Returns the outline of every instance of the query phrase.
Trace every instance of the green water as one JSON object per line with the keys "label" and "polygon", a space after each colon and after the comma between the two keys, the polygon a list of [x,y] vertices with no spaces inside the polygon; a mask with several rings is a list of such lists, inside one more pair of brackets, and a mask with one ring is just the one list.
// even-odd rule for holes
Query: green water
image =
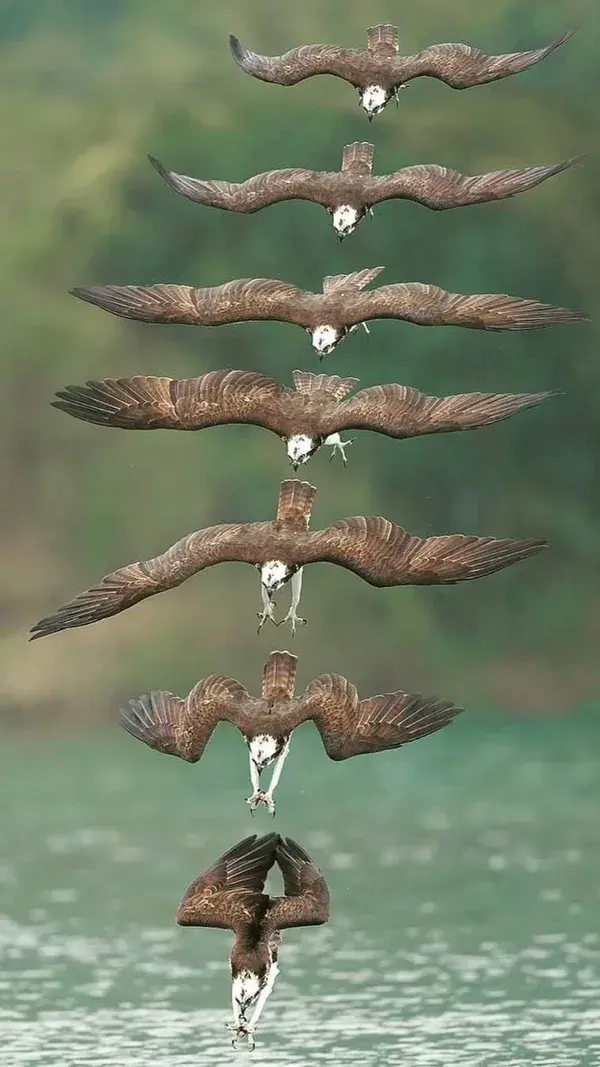
{"label": "green water", "polygon": [[363,1067],[545,1064],[560,1067],[600,1064],[600,733],[592,713],[557,722],[521,723],[463,717],[451,729],[402,751],[331,765],[308,727],[295,737],[278,793],[276,829],[296,837],[313,852],[330,883],[333,907],[328,927],[286,932],[280,958],[281,972],[257,1033],[256,1052],[232,1051],[224,1023],[229,1019],[228,932],[178,929],[172,917],[185,887],[207,863],[248,832],[272,829],[272,819],[261,809],[253,820],[243,801],[248,792],[245,745],[224,727],[196,768],[151,752],[117,730],[77,740],[4,739],[0,750],[1,857],[0,872],[0,1061],[6,1065],[124,1067],[161,1064],[177,1067],[249,1062],[268,1065],[359,1064]]}

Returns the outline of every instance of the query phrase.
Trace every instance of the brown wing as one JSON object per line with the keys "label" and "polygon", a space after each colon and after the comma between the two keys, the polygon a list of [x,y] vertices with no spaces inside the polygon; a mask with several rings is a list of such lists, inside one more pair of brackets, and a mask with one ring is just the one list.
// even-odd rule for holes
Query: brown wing
{"label": "brown wing", "polygon": [[536,554],[549,543],[544,539],[512,540],[461,534],[422,538],[411,536],[401,527],[382,517],[356,516],[340,520],[325,530],[314,532],[299,546],[298,560],[302,565],[313,562],[329,562],[353,571],[370,584],[377,587],[404,585],[451,584],[486,576]]}
{"label": "brown wing", "polygon": [[43,619],[32,628],[30,641],[63,630],[87,625],[115,615],[151,596],[175,587],[202,570],[223,562],[254,562],[272,524],[227,524],[205,528],[185,537],[162,554],[152,559],[128,565],[104,577],[100,583],[80,594],[53,614]]}
{"label": "brown wing", "polygon": [[330,911],[330,898],[328,888],[324,877],[307,851],[291,838],[280,839],[276,852],[276,859],[284,879],[284,897],[272,898],[264,922],[269,932],[292,927],[319,925],[328,922]]}
{"label": "brown wing", "polygon": [[86,382],[83,386],[70,386],[56,394],[60,399],[51,405],[83,421],[106,426],[147,430],[164,428],[190,431],[223,424],[240,423],[258,425],[284,436],[288,423],[282,416],[282,402],[287,396],[292,397],[296,394],[271,378],[252,372],[225,369],[211,372],[194,379],[175,380],[171,378],[146,376]]}
{"label": "brown wing", "polygon": [[178,908],[176,920],[179,925],[212,927],[236,930],[254,923],[266,908],[269,899],[262,895],[268,872],[275,862],[276,850],[280,839],[278,834],[271,833],[259,838],[255,835],[248,836],[223,855],[188,887]]}
{"label": "brown wing", "polygon": [[150,162],[173,190],[188,199],[204,205],[234,212],[253,213],[278,202],[299,199],[319,202],[317,192],[321,175],[306,169],[283,169],[261,173],[241,183],[213,180],[201,180],[166,170],[158,160],[149,155]]}
{"label": "brown wing", "polygon": [[321,435],[348,429],[361,429],[370,430],[398,439],[402,439],[421,435],[474,429],[504,420],[522,409],[536,406],[555,393],[522,394],[467,393],[440,398],[427,395],[407,386],[391,384],[376,386],[359,391],[355,396],[324,413],[319,429]]}
{"label": "brown wing", "polygon": [[443,82],[454,89],[464,89],[498,80],[519,73],[540,62],[573,36],[573,30],[554,39],[545,47],[535,50],[490,56],[478,49],[463,43],[449,43],[434,45],[414,56],[398,58],[395,63],[399,85],[415,77],[432,77]]}
{"label": "brown wing", "polygon": [[532,330],[589,320],[589,316],[579,311],[503,294],[483,294],[467,295],[451,293],[436,286],[415,282],[383,286],[375,290],[350,294],[342,293],[339,300],[339,310],[345,324],[352,325],[372,319],[383,318],[400,319],[424,326],[452,326],[489,331]]}
{"label": "brown wing", "polygon": [[121,709],[120,724],[131,735],[157,751],[176,756],[190,763],[199,761],[215,728],[220,721],[226,721],[238,726],[240,706],[249,698],[248,690],[233,678],[211,675],[197,683],[186,699],[182,699],[169,692],[152,692],[130,701],[127,709]]}
{"label": "brown wing", "polygon": [[353,79],[359,77],[365,66],[364,53],[333,45],[304,45],[289,51],[280,56],[266,56],[253,52],[241,43],[237,37],[230,35],[229,40],[230,50],[234,59],[244,72],[260,80],[286,86],[294,85],[313,76],[326,74],[336,76],[354,84]]}
{"label": "brown wing", "polygon": [[197,288],[181,285],[159,284],[151,286],[98,286],[71,289],[72,295],[121,317],[152,323],[163,323],[214,326],[252,320],[270,320],[293,321],[287,318],[290,307],[302,301],[304,295],[300,289],[282,280],[260,279],[238,279],[212,288]]}
{"label": "brown wing", "polygon": [[432,210],[440,211],[471,205],[509,198],[537,186],[551,177],[573,166],[580,161],[580,157],[574,157],[558,164],[517,169],[507,169],[474,176],[467,176],[453,169],[431,164],[424,164],[402,169],[388,176],[374,177],[365,182],[365,194],[369,203],[373,204],[392,199],[404,199],[414,201]]}
{"label": "brown wing", "polygon": [[340,761],[357,755],[379,752],[396,748],[434,732],[449,724],[463,709],[430,697],[400,691],[373,697],[359,702],[357,689],[342,676],[327,674],[316,679],[307,687],[306,698],[311,710],[310,716],[319,730],[327,755],[333,760]]}

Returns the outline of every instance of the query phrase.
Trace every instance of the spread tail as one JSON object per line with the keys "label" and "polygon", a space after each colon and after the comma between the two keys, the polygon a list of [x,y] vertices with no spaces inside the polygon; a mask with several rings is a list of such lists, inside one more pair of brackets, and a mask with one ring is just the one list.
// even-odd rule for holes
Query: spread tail
{"label": "spread tail", "polygon": [[291,700],[294,696],[298,657],[286,651],[273,651],[269,657],[263,669],[262,696],[265,700]]}
{"label": "spread tail", "polygon": [[368,176],[371,174],[375,149],[373,144],[366,142],[354,142],[344,147],[342,159],[342,172],[349,174],[360,176]]}
{"label": "spread tail", "polygon": [[284,523],[289,526],[293,526],[304,531],[308,529],[317,488],[307,482],[296,480],[286,480],[281,483],[276,521]]}
{"label": "spread tail", "polygon": [[335,292],[340,292],[350,290],[360,291],[370,284],[386,268],[382,266],[372,268],[367,268],[344,275],[330,276],[326,276],[323,281],[323,294],[330,295]]}
{"label": "spread tail", "polygon": [[306,371],[294,370],[293,375],[294,384],[297,392],[306,395],[324,392],[338,401],[344,399],[354,388],[360,380],[356,378],[343,378],[339,376],[330,376],[323,374],[316,374]]}

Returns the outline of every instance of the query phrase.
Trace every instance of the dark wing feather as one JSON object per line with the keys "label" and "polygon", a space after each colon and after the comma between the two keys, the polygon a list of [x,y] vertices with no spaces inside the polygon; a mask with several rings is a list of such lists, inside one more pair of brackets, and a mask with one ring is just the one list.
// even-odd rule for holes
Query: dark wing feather
{"label": "dark wing feather", "polygon": [[435,698],[400,691],[376,696],[359,702],[356,688],[342,676],[328,674],[315,679],[308,687],[306,697],[311,709],[311,717],[318,729],[328,757],[339,762],[357,755],[378,752],[398,748],[409,742],[435,732],[448,724],[463,710],[449,703],[440,701]]}
{"label": "dark wing feather", "polygon": [[365,183],[365,193],[369,203],[373,204],[392,199],[404,199],[414,201],[432,210],[441,211],[459,207],[506,199],[533,188],[555,175],[570,168],[581,160],[579,156],[554,165],[537,166],[520,169],[506,169],[473,176],[465,175],[453,169],[431,164],[419,165],[402,169],[390,175],[370,178]]}
{"label": "dark wing feather", "polygon": [[490,56],[481,50],[463,43],[447,43],[434,45],[414,56],[398,58],[395,65],[398,72],[398,85],[416,77],[432,77],[443,82],[454,89],[464,89],[498,80],[519,73],[540,62],[573,36],[572,30],[552,40],[546,47],[535,50]]}
{"label": "dark wing feather", "polygon": [[527,558],[548,545],[547,541],[540,539],[500,539],[461,534],[422,538],[411,536],[401,527],[382,517],[354,516],[337,522],[328,528],[309,535],[299,548],[299,563],[329,562],[349,569],[375,587],[387,587],[401,585],[452,584],[486,576]]}
{"label": "dark wing feather", "polygon": [[314,200],[320,175],[305,169],[283,169],[261,173],[241,183],[213,180],[201,180],[166,170],[158,160],[149,155],[150,162],[169,186],[176,192],[190,200],[204,205],[234,212],[253,213],[278,202],[290,200]]}
{"label": "dark wing feather", "polygon": [[264,911],[268,899],[262,895],[268,872],[275,861],[276,850],[280,839],[278,834],[271,833],[259,838],[253,834],[237,844],[200,875],[187,889],[177,911],[177,921],[178,925],[215,927],[236,930],[255,922],[258,914]]}
{"label": "dark wing feather", "polygon": [[252,320],[275,320],[288,321],[286,309],[302,300],[304,294],[297,287],[276,279],[237,279],[216,287],[198,288],[181,285],[159,284],[151,286],[96,286],[71,290],[72,295],[121,317],[152,323],[163,323],[214,326]]}
{"label": "dark wing feather", "polygon": [[280,56],[266,56],[253,52],[241,43],[237,37],[230,35],[229,40],[230,50],[234,59],[244,72],[260,80],[285,86],[290,86],[317,75],[333,75],[353,83],[353,78],[360,74],[364,66],[364,53],[333,45],[304,45],[289,51]]}
{"label": "dark wing feather", "polygon": [[307,851],[291,838],[280,839],[276,852],[276,859],[284,879],[284,897],[272,898],[264,921],[266,929],[273,932],[286,928],[305,926],[320,925],[328,921],[330,910],[330,900],[328,888],[324,877]]}
{"label": "dark wing feather", "polygon": [[433,285],[413,282],[382,286],[375,290],[340,296],[340,312],[346,325],[352,325],[372,319],[383,318],[400,319],[424,326],[452,326],[489,331],[532,330],[576,322],[589,321],[589,316],[582,312],[505,294],[481,294],[467,295],[452,293]]}
{"label": "dark wing feather", "polygon": [[121,709],[120,724],[131,735],[157,751],[176,756],[190,763],[195,763],[200,759],[215,728],[220,721],[226,721],[237,725],[240,706],[249,696],[247,689],[233,678],[213,675],[199,681],[186,698],[182,699],[169,692],[152,692],[130,701],[127,709]]}
{"label": "dark wing feather", "polygon": [[271,529],[271,524],[224,524],[203,529],[183,538],[164,553],[152,559],[128,565],[104,577],[101,582],[82,593],[50,616],[43,619],[32,628],[30,641],[63,630],[87,625],[115,615],[151,596],[177,586],[193,575],[218,563],[235,561],[251,563],[255,560],[257,552],[263,541],[260,533]]}
{"label": "dark wing feather", "polygon": [[296,394],[271,378],[252,372],[225,369],[208,373],[198,378],[179,380],[164,377],[138,376],[130,378],[89,381],[82,386],[70,386],[56,394],[61,400],[53,402],[53,406],[81,420],[105,426],[145,430],[165,428],[190,431],[223,424],[243,423],[261,426],[283,435],[288,427],[281,417],[281,400]]}
{"label": "dark wing feather", "polygon": [[538,405],[555,393],[521,394],[468,393],[439,398],[406,386],[390,384],[376,386],[359,391],[356,395],[325,414],[319,432],[328,434],[347,429],[362,429],[374,431],[398,439],[428,434],[474,429],[504,420],[522,409]]}

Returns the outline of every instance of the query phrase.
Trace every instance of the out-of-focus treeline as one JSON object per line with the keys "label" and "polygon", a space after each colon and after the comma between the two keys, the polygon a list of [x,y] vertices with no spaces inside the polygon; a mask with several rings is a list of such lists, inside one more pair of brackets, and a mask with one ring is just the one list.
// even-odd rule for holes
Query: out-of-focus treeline
{"label": "out-of-focus treeline", "polygon": [[[318,489],[314,526],[351,514],[383,514],[421,535],[457,531],[502,536],[548,536],[552,551],[494,577],[448,589],[375,590],[340,568],[308,569],[301,610],[309,620],[291,645],[300,657],[300,684],[326,669],[347,674],[367,692],[413,685],[464,702],[546,710],[572,707],[595,696],[600,628],[600,488],[599,219],[598,116],[600,11],[595,0],[487,0],[430,0],[417,4],[306,1],[302,4],[144,0],[22,0],[0,3],[2,287],[0,704],[6,725],[80,723],[113,716],[119,699],[153,687],[185,692],[203,673],[232,673],[256,689],[263,660],[273,647],[291,647],[288,630],[254,632],[259,593],[256,572],[240,566],[219,567],[110,621],[27,645],[27,627],[106,573],[132,560],[153,556],[189,531],[216,522],[272,518],[280,480],[290,475],[282,444],[263,430],[233,426],[192,434],[128,432],[87,426],[49,407],[55,390],[91,378],[149,373],[186,377],[221,367],[256,369],[290,383],[293,368],[318,369],[307,337],[294,327],[270,323],[197,330],[122,322],[67,295],[75,284],[174,282],[211,286],[241,276],[281,277],[318,291],[323,276],[384,263],[382,282],[421,280],[461,292],[505,292],[586,309],[597,322],[531,334],[489,334],[379,322],[347,339],[321,369],[358,376],[362,386],[395,380],[438,395],[473,390],[561,390],[563,395],[500,425],[479,431],[398,442],[363,433],[352,447],[347,470],[320,453],[305,470]],[[145,158],[151,152],[170,168],[199,177],[238,180],[277,166],[338,169],[344,143],[373,139],[377,174],[420,162],[436,162],[470,173],[547,163],[590,152],[583,165],[512,201],[437,214],[404,202],[384,204],[341,246],[325,213],[312,204],[281,204],[250,217],[196,206],[169,191]],[[489,86],[458,93],[435,81],[415,81],[370,127],[350,86],[323,77],[286,90],[245,77],[228,54],[229,31],[257,50],[273,54],[312,40],[363,46],[367,23],[397,22],[405,53],[445,40],[463,40],[493,53],[537,47],[571,27],[580,29],[572,40],[532,71]]]}

